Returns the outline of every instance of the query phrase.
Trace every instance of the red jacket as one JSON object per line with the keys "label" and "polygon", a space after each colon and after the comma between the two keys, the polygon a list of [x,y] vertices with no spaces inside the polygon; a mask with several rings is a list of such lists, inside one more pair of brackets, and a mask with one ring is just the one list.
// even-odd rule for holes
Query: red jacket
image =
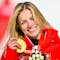
{"label": "red jacket", "polygon": [[[58,36],[58,31],[57,31],[53,29],[45,29],[44,31],[44,35],[41,35],[40,39],[38,43],[38,47],[41,48],[39,50],[43,53],[51,56],[48,57],[52,58],[49,60],[60,60],[60,55],[59,57],[60,53],[60,40]],[[0,60],[18,60],[18,55],[15,50],[13,50],[8,47],[7,49],[7,53],[5,59],[2,55],[2,59]],[[34,45],[29,39],[29,37],[28,39],[25,35],[24,37],[24,41],[25,41],[27,46],[26,49],[27,50],[31,50]]]}

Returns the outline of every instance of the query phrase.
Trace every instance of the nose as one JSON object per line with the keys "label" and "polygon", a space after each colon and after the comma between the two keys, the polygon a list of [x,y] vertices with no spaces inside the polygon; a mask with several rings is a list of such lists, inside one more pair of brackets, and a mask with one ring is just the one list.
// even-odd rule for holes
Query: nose
{"label": "nose", "polygon": [[29,21],[28,22],[28,26],[30,29],[33,25],[33,22]]}

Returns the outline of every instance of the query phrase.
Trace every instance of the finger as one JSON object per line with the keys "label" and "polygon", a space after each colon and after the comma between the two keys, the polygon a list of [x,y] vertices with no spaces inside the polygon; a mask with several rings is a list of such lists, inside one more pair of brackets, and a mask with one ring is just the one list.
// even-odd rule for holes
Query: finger
{"label": "finger", "polygon": [[17,44],[15,45],[19,48],[21,48],[21,45],[16,41],[15,41],[11,44]]}
{"label": "finger", "polygon": [[19,48],[21,48],[21,45],[16,41],[12,42],[12,44],[14,44]]}
{"label": "finger", "polygon": [[17,44],[16,42],[17,48],[21,48],[21,46],[18,42]]}
{"label": "finger", "polygon": [[16,44],[11,44],[13,45],[9,45],[9,48],[14,49],[16,50],[17,48]]}
{"label": "finger", "polygon": [[8,45],[10,46],[16,43],[18,41],[12,41],[8,42]]}
{"label": "finger", "polygon": [[11,47],[11,49],[16,50],[18,48],[16,47]]}
{"label": "finger", "polygon": [[9,46],[12,47],[16,47],[21,48],[21,45],[16,41],[14,41],[10,43]]}
{"label": "finger", "polygon": [[17,41],[17,38],[15,37],[13,37],[9,39],[9,42]]}

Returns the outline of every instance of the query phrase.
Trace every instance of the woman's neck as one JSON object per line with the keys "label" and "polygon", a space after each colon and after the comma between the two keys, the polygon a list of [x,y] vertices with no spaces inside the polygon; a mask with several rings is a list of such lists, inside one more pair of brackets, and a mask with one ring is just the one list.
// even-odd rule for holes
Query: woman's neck
{"label": "woman's neck", "polygon": [[40,39],[41,33],[39,33],[36,38],[38,41]]}

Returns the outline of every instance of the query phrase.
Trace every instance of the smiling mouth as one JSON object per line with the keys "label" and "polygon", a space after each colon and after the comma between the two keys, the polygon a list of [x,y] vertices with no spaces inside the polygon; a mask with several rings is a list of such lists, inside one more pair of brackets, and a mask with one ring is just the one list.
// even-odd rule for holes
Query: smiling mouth
{"label": "smiling mouth", "polygon": [[27,30],[31,33],[35,32],[36,28],[32,28],[32,29]]}

